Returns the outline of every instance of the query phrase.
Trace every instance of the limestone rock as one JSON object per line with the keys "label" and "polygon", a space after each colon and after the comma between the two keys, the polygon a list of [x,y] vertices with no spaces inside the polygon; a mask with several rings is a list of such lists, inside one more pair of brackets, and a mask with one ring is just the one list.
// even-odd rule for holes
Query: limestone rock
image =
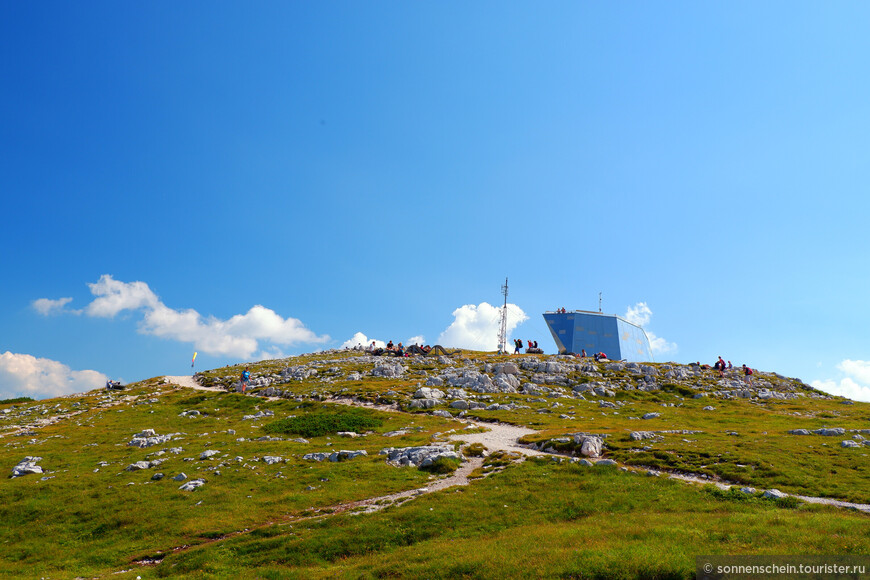
{"label": "limestone rock", "polygon": [[193,491],[206,483],[203,479],[196,479],[186,482],[179,487],[179,490],[186,491]]}
{"label": "limestone rock", "polygon": [[144,448],[165,443],[171,440],[174,436],[178,436],[178,433],[162,435],[157,435],[153,429],[146,429],[141,432],[134,435],[130,442],[128,442],[128,446]]}
{"label": "limestone rock", "polygon": [[413,398],[416,399],[440,399],[444,398],[445,394],[444,392],[438,389],[426,387],[421,387],[414,393]]}
{"label": "limestone rock", "polygon": [[824,436],[840,436],[845,434],[845,428],[822,428],[812,432]]}
{"label": "limestone rock", "polygon": [[453,458],[462,460],[462,456],[455,452],[452,445],[429,445],[425,446],[400,448],[389,448],[381,450],[380,455],[387,455],[387,462],[393,464],[400,466],[408,466],[425,467],[432,464],[436,460],[441,457]]}
{"label": "limestone rock", "polygon": [[576,442],[581,445],[581,454],[587,457],[595,458],[600,457],[603,445],[603,441],[601,438],[592,436],[580,436],[580,440]]}
{"label": "limestone rock", "polygon": [[136,471],[140,470],[147,469],[152,465],[147,461],[138,461],[134,463],[129,465],[125,469],[125,471]]}
{"label": "limestone rock", "polygon": [[274,411],[268,410],[263,410],[259,411],[255,414],[251,415],[244,415],[242,420],[255,420],[263,418],[270,417],[274,416]]}
{"label": "limestone rock", "polygon": [[387,378],[400,378],[404,373],[406,369],[402,364],[395,362],[383,362],[376,365],[372,371],[372,376]]}
{"label": "limestone rock", "polygon": [[40,474],[44,473],[43,468],[35,464],[41,460],[41,457],[31,456],[27,456],[13,468],[11,477],[18,477],[30,474]]}

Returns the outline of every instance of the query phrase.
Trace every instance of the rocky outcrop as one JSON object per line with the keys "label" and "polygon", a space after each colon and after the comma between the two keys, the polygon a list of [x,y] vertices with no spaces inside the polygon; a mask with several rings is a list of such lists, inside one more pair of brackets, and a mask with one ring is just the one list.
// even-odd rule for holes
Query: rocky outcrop
{"label": "rocky outcrop", "polygon": [[380,455],[386,455],[388,463],[400,466],[405,466],[426,467],[430,465],[439,458],[446,458],[463,460],[462,456],[454,450],[452,446],[448,445],[430,445],[426,446],[399,448],[389,448],[381,450]]}
{"label": "rocky outcrop", "polygon": [[180,435],[179,433],[175,433],[163,435],[157,435],[154,429],[146,429],[134,435],[128,445],[141,448],[151,447],[151,446],[163,444],[171,440],[175,437]]}
{"label": "rocky outcrop", "polygon": [[41,457],[31,456],[27,456],[13,468],[11,476],[13,478],[31,474],[44,474],[43,468],[36,464],[43,459]]}

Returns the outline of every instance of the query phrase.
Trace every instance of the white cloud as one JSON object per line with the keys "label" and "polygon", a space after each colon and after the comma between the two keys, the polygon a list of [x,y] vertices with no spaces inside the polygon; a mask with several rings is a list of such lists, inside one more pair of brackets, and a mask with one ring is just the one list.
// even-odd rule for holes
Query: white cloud
{"label": "white cloud", "polygon": [[870,402],[870,361],[852,360],[846,359],[836,366],[846,376],[838,381],[832,379],[812,381],[811,386],[822,391],[835,395],[842,396],[857,401]]}
{"label": "white cloud", "polygon": [[[445,346],[484,351],[493,351],[498,349],[498,335],[502,309],[484,302],[478,305],[468,304],[453,311],[454,320],[452,324],[440,334],[437,343]],[[508,303],[507,329],[508,338],[516,327],[529,318],[518,306]]]}
{"label": "white cloud", "polygon": [[35,310],[41,314],[46,316],[63,312],[65,305],[74,299],[70,297],[66,297],[54,300],[43,298],[32,301],[32,305]]}
{"label": "white cloud", "polygon": [[645,302],[639,302],[633,306],[629,306],[623,318],[628,321],[643,328],[649,340],[651,350],[654,355],[673,354],[677,352],[678,348],[676,344],[657,336],[652,332],[644,327],[650,322],[653,313]]}
{"label": "white cloud", "polygon": [[[89,316],[111,318],[123,311],[143,311],[143,318],[138,328],[141,333],[192,344],[196,350],[210,355],[229,356],[250,359],[261,349],[261,353],[283,353],[277,348],[309,343],[317,344],[328,342],[329,336],[319,336],[310,330],[298,319],[282,317],[272,310],[261,305],[255,305],[247,313],[236,315],[227,320],[203,316],[193,309],[177,310],[165,305],[145,282],[121,282],[106,273],[95,283],[88,285],[95,298],[83,311]],[[34,302],[34,307],[51,310],[58,301],[41,299]]]}
{"label": "white cloud", "polygon": [[384,341],[372,339],[368,337],[362,332],[357,332],[349,339],[341,344],[339,348],[353,348],[359,344],[366,349],[373,340],[378,348],[385,348],[386,344]]}
{"label": "white cloud", "polygon": [[39,358],[26,354],[16,354],[8,351],[0,355],[0,398],[15,398],[25,396],[37,399],[50,398],[104,387],[108,377],[102,373],[93,370],[73,371],[66,365],[56,361],[44,358]]}
{"label": "white cloud", "polygon": [[424,336],[420,335],[416,335],[409,338],[405,341],[405,345],[425,345],[425,340]]}
{"label": "white cloud", "polygon": [[624,317],[628,322],[643,327],[648,324],[652,316],[652,311],[645,302],[640,302],[633,306],[629,306]]}
{"label": "white cloud", "polygon": [[845,359],[837,365],[837,368],[846,374],[853,377],[862,383],[866,384],[870,384],[870,361],[866,361]]}
{"label": "white cloud", "polygon": [[105,274],[96,283],[88,284],[92,294],[98,297],[86,307],[85,311],[89,316],[112,317],[123,310],[135,310],[143,307],[148,308],[155,308],[160,303],[158,298],[150,289],[146,283],[140,281],[127,283],[114,280],[111,275]]}

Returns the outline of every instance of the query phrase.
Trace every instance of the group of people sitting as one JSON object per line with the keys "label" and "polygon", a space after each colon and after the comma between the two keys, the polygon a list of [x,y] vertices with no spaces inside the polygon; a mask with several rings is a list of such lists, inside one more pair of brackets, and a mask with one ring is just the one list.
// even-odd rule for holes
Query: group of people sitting
{"label": "group of people sitting", "polygon": [[[527,342],[528,346],[526,352],[529,353],[537,353],[539,354],[543,352],[542,350],[538,348],[538,342],[529,340]],[[520,354],[523,347],[523,339],[514,339],[515,350],[513,354]]]}
{"label": "group of people sitting", "polygon": [[428,354],[433,348],[427,345],[421,346],[416,344],[406,349],[401,341],[395,346],[391,339],[385,348],[378,347],[374,340],[366,350],[373,356],[397,356],[401,357],[410,356],[410,354]]}
{"label": "group of people sitting", "polygon": [[107,381],[106,385],[106,389],[111,390],[122,390],[123,388],[120,381],[112,381],[111,379]]}
{"label": "group of people sitting", "polygon": [[[734,368],[731,361],[726,362],[720,355],[712,367],[712,369],[717,371],[720,378],[725,378],[725,371],[730,371]],[[744,364],[743,364],[740,370],[742,370],[746,382],[750,385],[752,384],[752,376],[754,373],[753,369]],[[703,369],[710,369],[710,365],[701,365],[700,362],[693,363]]]}

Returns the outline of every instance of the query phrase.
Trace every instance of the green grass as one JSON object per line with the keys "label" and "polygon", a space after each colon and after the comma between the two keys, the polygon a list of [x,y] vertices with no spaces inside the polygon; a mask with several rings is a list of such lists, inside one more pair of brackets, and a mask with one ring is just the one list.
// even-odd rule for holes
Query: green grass
{"label": "green grass", "polygon": [[263,429],[266,433],[285,434],[293,434],[305,437],[317,437],[340,432],[355,432],[362,433],[379,428],[385,423],[383,419],[366,410],[349,407],[326,411],[318,410],[301,415],[286,418],[266,424]]}
{"label": "green grass", "polygon": [[[0,575],[30,577],[230,577],[237,578],[402,577],[506,577],[673,578],[694,577],[694,554],[866,554],[870,545],[866,514],[701,487],[612,468],[557,464],[550,458],[522,462],[520,456],[491,452],[469,486],[428,494],[375,514],[351,516],[341,510],[351,502],[424,487],[437,474],[387,465],[379,450],[441,441],[464,425],[424,413],[388,413],[321,402],[332,396],[404,403],[425,379],[447,369],[436,357],[404,359],[404,378],[345,380],[349,373],[370,370],[353,352],[334,352],[251,364],[255,376],[278,376],[285,367],[311,363],[319,372],[307,380],[275,383],[289,398],[271,400],[234,393],[196,392],[147,380],[117,392],[96,391],[73,398],[18,402],[10,414],[0,414],[0,465],[9,469],[26,456],[40,456],[47,480],[34,476],[0,480]],[[710,371],[692,380],[664,382],[657,392],[617,391],[618,409],[599,409],[598,401],[491,393],[485,401],[529,406],[512,411],[472,411],[467,416],[536,428],[529,441],[540,442],[578,432],[606,434],[605,455],[625,464],[701,474],[759,488],[870,503],[868,448],[842,449],[838,437],[788,435],[789,429],[823,427],[870,429],[870,405],[811,398],[765,402],[692,397],[717,381]],[[126,446],[134,434],[147,428],[180,435],[168,444],[146,449]],[[369,455],[338,463],[305,461],[305,453],[364,448]],[[524,358],[465,352],[450,358],[453,368]],[[604,379],[570,373],[576,383],[604,380],[631,385],[637,377],[599,367]],[[204,382],[224,385],[238,376],[238,366],[203,372]],[[207,483],[195,492],[181,492],[171,477],[182,471]],[[630,441],[630,431],[700,430],[700,434],[666,433],[654,440]],[[811,395],[812,391],[799,382],[762,373],[756,378]],[[165,458],[159,467],[135,472],[124,471],[131,462]],[[71,415],[47,427],[34,427],[35,419],[62,414]],[[267,408],[275,416],[256,420],[242,418]],[[163,559],[159,565],[142,567],[133,562],[141,558]],[[355,431],[363,437],[338,438],[337,431]],[[220,452],[214,459],[198,459],[209,448]],[[651,410],[662,414],[654,420],[636,419]],[[573,442],[556,446],[566,453],[577,451]],[[483,454],[483,447],[468,446],[465,455]],[[266,465],[265,455],[282,457],[281,463]],[[179,417],[179,413],[198,409],[199,417]],[[167,476],[159,482],[150,479],[158,470]],[[156,452],[181,446],[182,454]],[[456,463],[436,468],[452,472]]]}
{"label": "green grass", "polygon": [[694,554],[788,553],[865,553],[870,546],[866,515],[748,497],[742,500],[680,483],[621,472],[614,468],[594,468],[554,464],[547,459],[527,461],[465,488],[444,491],[366,518],[337,516],[285,530],[265,539],[244,535],[222,542],[221,549],[209,546],[167,557],[155,572],[205,577],[243,570],[269,570],[278,577],[349,577],[388,576],[446,578],[455,577],[499,578],[503,577],[694,578]]}

